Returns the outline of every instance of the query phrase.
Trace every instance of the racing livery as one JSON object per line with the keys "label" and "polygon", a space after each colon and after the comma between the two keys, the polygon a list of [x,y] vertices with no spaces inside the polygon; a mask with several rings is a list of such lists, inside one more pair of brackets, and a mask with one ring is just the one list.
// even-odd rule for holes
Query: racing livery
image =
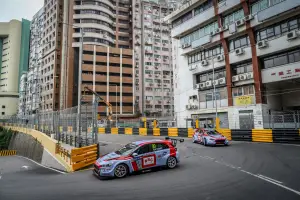
{"label": "racing livery", "polygon": [[166,137],[165,140],[154,139],[156,140],[145,140],[133,142],[126,145],[120,149],[98,158],[94,164],[94,168],[93,173],[98,176],[102,176],[122,178],[123,177],[134,172],[161,166],[165,166],[169,168],[175,168],[180,161],[179,153],[176,147],[177,141],[183,142],[183,139],[173,139]]}
{"label": "racing livery", "polygon": [[195,143],[199,143],[204,145],[205,146],[212,145],[210,146],[221,145],[225,145],[225,146],[229,145],[229,143],[226,137],[222,135],[215,130],[211,129],[195,129],[193,136],[193,142]]}

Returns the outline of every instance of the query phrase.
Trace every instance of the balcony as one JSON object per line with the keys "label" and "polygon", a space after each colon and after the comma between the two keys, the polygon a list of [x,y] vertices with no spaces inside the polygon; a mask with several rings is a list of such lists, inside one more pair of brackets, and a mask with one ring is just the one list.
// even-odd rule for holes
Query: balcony
{"label": "balcony", "polygon": [[238,5],[238,3],[239,5],[241,1],[239,0],[225,0],[227,1],[220,2],[218,5],[218,14],[220,14]]}
{"label": "balcony", "polygon": [[268,83],[282,81],[291,79],[295,79],[300,77],[300,62],[294,62],[296,63],[292,63],[275,67],[261,70],[262,82],[264,83]]}
{"label": "balcony", "polygon": [[[300,39],[288,40],[287,38],[287,34],[284,34],[279,37],[268,41],[263,41],[266,42],[266,46],[262,48],[258,47],[258,45],[256,46],[257,52],[257,56],[261,56],[273,53],[279,51],[284,50],[282,49],[287,49],[300,46]],[[299,35],[299,30],[298,33]]]}
{"label": "balcony", "polygon": [[171,34],[172,37],[178,37],[184,33],[190,30],[195,28],[200,25],[206,21],[207,21],[214,17],[215,15],[214,11],[214,7],[211,7],[205,11],[195,16],[187,21],[172,29]]}
{"label": "balcony", "polygon": [[239,49],[235,49],[235,50],[230,52],[229,55],[229,59],[231,64],[239,62],[246,60],[253,58],[252,57],[251,47],[249,45],[248,47],[244,47],[243,49],[243,47]]}
{"label": "balcony", "polygon": [[113,22],[111,19],[101,15],[93,14],[87,13],[89,14],[74,14],[73,17],[75,19],[93,19],[102,20],[110,24],[114,23]]}
{"label": "balcony", "polygon": [[148,54],[153,54],[153,50],[145,50],[145,53]]}
{"label": "balcony", "polygon": [[112,11],[106,8],[101,6],[89,5],[74,5],[73,8],[75,10],[95,10],[104,12],[108,14],[112,17],[116,17],[115,16],[112,12]]}

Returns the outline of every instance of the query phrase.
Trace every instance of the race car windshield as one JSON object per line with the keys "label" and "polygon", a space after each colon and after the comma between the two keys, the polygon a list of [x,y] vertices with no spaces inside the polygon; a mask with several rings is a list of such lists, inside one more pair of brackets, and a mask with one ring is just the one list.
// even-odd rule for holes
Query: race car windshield
{"label": "race car windshield", "polygon": [[115,152],[116,154],[126,156],[130,154],[136,149],[137,145],[133,144],[134,143],[130,143],[126,145],[120,149]]}
{"label": "race car windshield", "polygon": [[218,132],[214,131],[208,131],[207,134],[212,135],[220,135]]}

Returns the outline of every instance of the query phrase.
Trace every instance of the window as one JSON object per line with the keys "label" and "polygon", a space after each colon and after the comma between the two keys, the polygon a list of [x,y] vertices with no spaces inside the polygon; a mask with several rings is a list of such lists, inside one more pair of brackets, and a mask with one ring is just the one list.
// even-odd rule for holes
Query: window
{"label": "window", "polygon": [[[196,75],[196,83],[201,83],[205,82],[209,80],[213,80],[213,73],[212,72],[208,72],[204,74]],[[214,79],[219,79],[225,77],[226,77],[226,71],[224,70],[218,70],[220,71],[215,71],[215,75],[214,73],[215,78]]]}
{"label": "window", "polygon": [[165,149],[169,149],[169,146],[165,144],[161,143],[153,143],[152,145],[151,143],[153,151],[159,151]]}
{"label": "window", "polygon": [[217,55],[223,54],[224,52],[222,45],[218,45],[210,49],[206,49],[208,50],[198,52],[189,56],[188,57],[188,64],[195,63]]}
{"label": "window", "polygon": [[151,96],[146,96],[146,100],[153,100],[153,97]]}
{"label": "window", "polygon": [[299,62],[300,60],[300,49],[296,49],[298,50],[295,50],[279,54],[264,58],[263,60],[264,66],[263,66],[265,69],[274,67],[287,64],[290,63]]}
{"label": "window", "polygon": [[256,40],[259,41],[267,39],[272,39],[280,36],[287,32],[300,28],[300,18],[299,16],[296,18],[291,18],[282,22],[278,23],[261,30],[258,30],[256,33]]}
{"label": "window", "polygon": [[234,88],[232,88],[232,91],[233,97],[248,95],[254,95],[254,85],[248,85],[246,86],[242,86]]}
{"label": "window", "polygon": [[229,41],[229,49],[230,51],[243,47],[249,46],[250,44],[249,36],[245,36],[235,39]]}
{"label": "window", "polygon": [[235,22],[236,21],[240,20],[240,19],[244,18],[244,13],[243,9],[241,9],[228,15],[223,18],[223,26],[229,25]]}
{"label": "window", "polygon": [[252,64],[251,62],[247,62],[247,63],[240,64],[233,67],[233,68],[234,75],[237,75],[245,73],[252,72],[253,70]]}
{"label": "window", "polygon": [[6,106],[4,105],[2,105],[3,110]]}
{"label": "window", "polygon": [[5,115],[5,112],[2,112],[2,115]]}
{"label": "window", "polygon": [[160,96],[155,96],[155,100],[162,100],[162,97]]}
{"label": "window", "polygon": [[194,13],[195,16],[203,12],[213,6],[213,1],[211,0],[209,0],[205,2],[199,6],[195,8]]}

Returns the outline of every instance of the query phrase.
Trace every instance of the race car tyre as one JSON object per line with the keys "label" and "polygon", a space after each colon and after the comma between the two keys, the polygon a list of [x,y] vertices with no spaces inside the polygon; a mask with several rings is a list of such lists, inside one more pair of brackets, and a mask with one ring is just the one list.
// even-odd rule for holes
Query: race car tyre
{"label": "race car tyre", "polygon": [[175,157],[171,156],[167,159],[167,167],[170,169],[172,169],[176,167],[177,163],[177,161]]}
{"label": "race car tyre", "polygon": [[207,143],[206,138],[204,138],[203,143],[204,146],[207,146]]}
{"label": "race car tyre", "polygon": [[125,177],[128,173],[128,167],[124,164],[120,164],[116,166],[114,172],[115,177],[120,178],[121,178]]}
{"label": "race car tyre", "polygon": [[194,140],[194,136],[192,142],[195,143],[196,143],[195,138]]}

